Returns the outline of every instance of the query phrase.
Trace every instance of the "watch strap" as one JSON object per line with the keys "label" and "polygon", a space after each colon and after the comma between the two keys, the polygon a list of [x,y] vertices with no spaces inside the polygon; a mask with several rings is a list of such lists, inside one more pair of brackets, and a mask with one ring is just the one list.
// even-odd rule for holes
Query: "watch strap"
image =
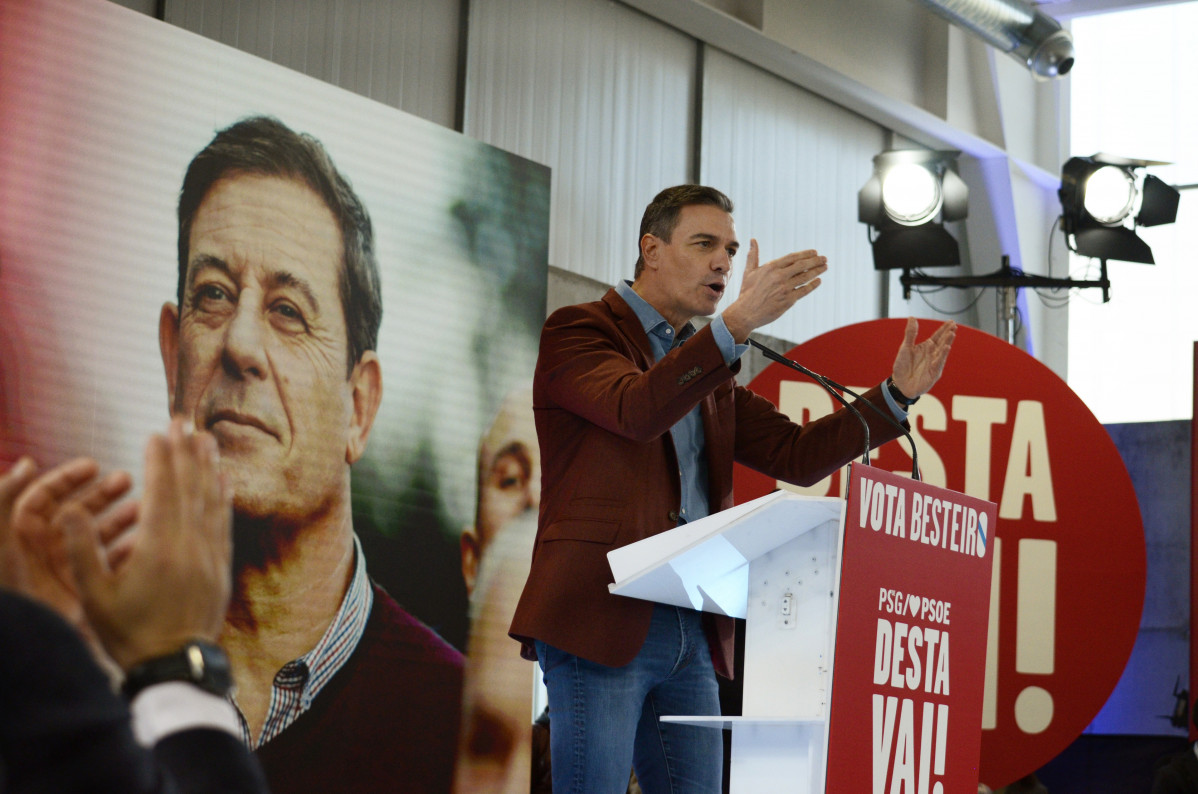
{"label": "watch strap", "polygon": [[208,692],[224,697],[230,693],[233,685],[230,664],[227,656],[220,646],[205,641],[195,640],[188,643],[175,652],[147,660],[136,665],[127,672],[121,691],[127,699],[131,700],[142,690],[153,685],[166,682],[181,682],[190,683]]}
{"label": "watch strap", "polygon": [[892,378],[888,378],[886,382],[886,386],[892,398],[899,404],[906,407],[913,405],[919,400],[919,396],[912,399],[903,394],[895,384]]}

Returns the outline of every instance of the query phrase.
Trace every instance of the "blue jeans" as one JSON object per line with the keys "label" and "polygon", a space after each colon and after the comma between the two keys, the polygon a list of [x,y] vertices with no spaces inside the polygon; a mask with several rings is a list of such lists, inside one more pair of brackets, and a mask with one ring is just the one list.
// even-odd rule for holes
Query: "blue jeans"
{"label": "blue jeans", "polygon": [[644,794],[720,794],[722,784],[723,738],[719,729],[659,722],[662,715],[719,715],[718,687],[699,612],[657,604],[646,641],[632,663],[616,668],[596,664],[537,641],[536,648],[549,698],[552,779],[554,794],[623,794],[627,788],[630,769],[634,768]]}

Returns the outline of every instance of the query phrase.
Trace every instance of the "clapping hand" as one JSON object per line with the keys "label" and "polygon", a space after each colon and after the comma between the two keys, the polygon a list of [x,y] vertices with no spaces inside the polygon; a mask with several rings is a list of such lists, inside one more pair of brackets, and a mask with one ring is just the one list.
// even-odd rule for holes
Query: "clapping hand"
{"label": "clapping hand", "polygon": [[132,482],[128,474],[116,471],[100,478],[97,462],[86,458],[77,458],[40,474],[32,458],[23,457],[0,477],[0,585],[39,601],[55,610],[89,640],[93,639],[85,617],[61,532],[53,524],[54,515],[66,504],[73,504],[93,520],[97,537],[106,547],[132,525],[137,515],[137,503],[126,502],[113,509],[109,509],[128,492]]}
{"label": "clapping hand", "polygon": [[194,433],[181,419],[174,419],[166,436],[153,436],[147,444],[145,454],[145,487],[138,525],[118,566],[114,567],[104,549],[103,528],[93,513],[77,502],[60,509],[53,522],[66,536],[71,565],[88,619],[110,656],[125,670],[146,659],[171,652],[194,638],[215,642],[222,627],[231,592],[231,554],[232,493],[221,473],[216,442],[208,433]]}

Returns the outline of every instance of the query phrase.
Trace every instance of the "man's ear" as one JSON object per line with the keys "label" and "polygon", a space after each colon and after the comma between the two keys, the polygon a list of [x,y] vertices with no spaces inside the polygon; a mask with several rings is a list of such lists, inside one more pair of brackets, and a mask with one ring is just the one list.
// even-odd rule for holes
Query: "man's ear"
{"label": "man's ear", "polygon": [[661,242],[657,237],[649,233],[645,233],[640,240],[640,251],[645,263],[645,267],[655,269],[657,268]]}
{"label": "man's ear", "polygon": [[168,390],[168,408],[173,415],[174,410],[176,386],[178,367],[179,315],[178,308],[175,304],[168,302],[162,306],[160,313],[159,330],[159,344]]}
{"label": "man's ear", "polygon": [[346,462],[352,464],[360,459],[365,450],[370,432],[380,404],[382,395],[382,384],[381,365],[375,352],[367,350],[363,353],[350,376],[353,406],[347,438]]}
{"label": "man's ear", "polygon": [[472,594],[477,577],[478,568],[480,557],[479,539],[474,526],[468,526],[463,529],[460,539],[461,565],[463,579],[468,597]]}

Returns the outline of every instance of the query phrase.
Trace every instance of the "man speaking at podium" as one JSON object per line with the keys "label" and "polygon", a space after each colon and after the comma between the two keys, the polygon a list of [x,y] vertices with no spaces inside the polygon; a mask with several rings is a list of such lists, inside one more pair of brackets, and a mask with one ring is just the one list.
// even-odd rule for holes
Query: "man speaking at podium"
{"label": "man speaking at podium", "polygon": [[[722,736],[715,730],[659,722],[661,715],[718,715],[717,673],[732,676],[733,619],[611,594],[606,552],[731,506],[734,460],[775,478],[803,485],[814,484],[850,461],[864,448],[860,420],[844,410],[801,427],[734,380],[750,332],[775,320],[818,287],[828,262],[812,249],[759,264],[757,242],[751,240],[740,293],[721,315],[697,332],[690,320],[714,313],[729,279],[738,244],[730,199],[714,188],[687,184],[659,192],[643,215],[634,281],[619,284],[596,302],[558,309],[544,325],[532,396],[542,460],[542,500],[531,570],[510,629],[528,657],[540,661],[549,697],[554,793],[616,794],[625,790],[632,766],[645,794],[720,792],[722,775]],[[910,320],[888,381],[863,396],[904,423],[907,407],[938,381],[955,334],[955,323],[948,322],[916,346],[917,322]],[[871,410],[862,410],[875,446],[897,437],[897,429]]]}

